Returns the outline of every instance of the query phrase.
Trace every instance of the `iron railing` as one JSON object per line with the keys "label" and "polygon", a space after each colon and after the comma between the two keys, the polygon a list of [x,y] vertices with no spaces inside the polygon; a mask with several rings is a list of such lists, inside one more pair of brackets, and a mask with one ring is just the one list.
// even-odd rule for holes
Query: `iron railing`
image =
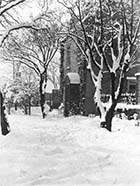
{"label": "iron railing", "polygon": [[[119,103],[135,104],[136,104],[136,93],[122,93],[121,96],[120,100],[119,98]],[[110,95],[108,94],[102,94],[102,98],[101,98],[104,103],[109,101]]]}

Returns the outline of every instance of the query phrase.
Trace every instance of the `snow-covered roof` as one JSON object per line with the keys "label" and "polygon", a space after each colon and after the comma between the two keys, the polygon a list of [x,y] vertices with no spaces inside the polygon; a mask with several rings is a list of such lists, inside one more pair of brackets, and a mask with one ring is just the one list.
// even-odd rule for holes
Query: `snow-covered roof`
{"label": "snow-covered roof", "polygon": [[71,73],[67,73],[67,75],[69,79],[71,84],[79,84],[80,82],[80,77],[78,73],[74,73],[70,72]]}
{"label": "snow-covered roof", "polygon": [[126,77],[127,80],[136,80],[136,77]]}
{"label": "snow-covered roof", "polygon": [[140,76],[140,72],[139,72],[134,75],[136,76]]}

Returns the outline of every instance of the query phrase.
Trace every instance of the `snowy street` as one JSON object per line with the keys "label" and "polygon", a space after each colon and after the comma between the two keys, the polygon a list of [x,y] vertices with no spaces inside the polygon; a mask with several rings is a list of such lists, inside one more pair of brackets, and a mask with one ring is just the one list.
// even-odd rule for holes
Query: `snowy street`
{"label": "snowy street", "polygon": [[54,0],[0,0],[0,186],[140,186],[140,0]]}
{"label": "snowy street", "polygon": [[30,116],[26,116],[22,114],[13,113],[9,116],[9,120],[11,128],[11,132],[6,136],[0,135],[0,186],[55,186],[59,185],[64,186],[94,186],[98,185],[103,186],[109,186],[113,185],[122,186],[140,186],[140,128],[135,126],[135,121],[132,121],[115,119],[114,122],[113,132],[111,133],[104,129],[99,128],[99,118],[91,118],[79,116],[73,116],[68,118],[64,118],[56,112],[49,113],[49,115],[46,119],[42,119],[39,114],[34,114]]}

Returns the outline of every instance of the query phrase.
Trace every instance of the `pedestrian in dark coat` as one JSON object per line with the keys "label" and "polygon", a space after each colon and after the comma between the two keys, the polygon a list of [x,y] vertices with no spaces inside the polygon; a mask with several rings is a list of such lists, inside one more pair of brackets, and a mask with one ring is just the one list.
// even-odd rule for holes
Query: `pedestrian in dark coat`
{"label": "pedestrian in dark coat", "polygon": [[0,90],[0,119],[1,129],[2,135],[7,135],[10,131],[10,127],[6,116],[4,102],[3,96]]}

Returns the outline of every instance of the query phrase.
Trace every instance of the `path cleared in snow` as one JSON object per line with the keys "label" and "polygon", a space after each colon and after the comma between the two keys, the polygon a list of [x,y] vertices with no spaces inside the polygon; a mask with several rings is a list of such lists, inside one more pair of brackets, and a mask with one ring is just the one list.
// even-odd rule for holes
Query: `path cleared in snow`
{"label": "path cleared in snow", "polygon": [[64,118],[53,111],[46,119],[41,119],[40,115],[34,114],[31,116],[27,116],[20,114],[13,113],[9,118],[11,129],[11,133],[6,136],[0,136],[0,147],[1,151],[0,156],[0,186],[78,186],[99,186],[110,186],[114,185],[119,186],[140,186],[140,128],[135,126],[135,121],[132,121],[115,119],[112,134],[104,129],[99,128],[99,118],[90,118],[78,116],[73,116],[68,118]]}

